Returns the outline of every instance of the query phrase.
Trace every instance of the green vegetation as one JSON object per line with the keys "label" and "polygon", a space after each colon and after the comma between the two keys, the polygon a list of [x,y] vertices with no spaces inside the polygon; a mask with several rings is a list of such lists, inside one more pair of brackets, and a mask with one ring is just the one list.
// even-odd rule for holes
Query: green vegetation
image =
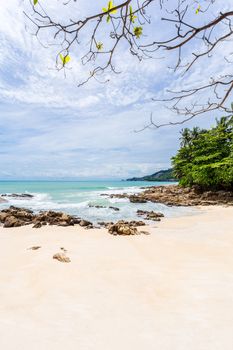
{"label": "green vegetation", "polygon": [[176,180],[173,174],[173,170],[171,169],[167,169],[169,170],[162,170],[155,173],[151,175],[149,175],[142,177],[136,177],[128,179],[126,180],[129,181],[176,181]]}
{"label": "green vegetation", "polygon": [[175,176],[179,179],[181,185],[186,186],[198,185],[202,190],[215,189],[228,189],[233,190],[233,116],[228,117],[223,117],[219,120],[216,121],[216,126],[208,130],[201,129],[196,127],[191,130],[186,127],[181,133],[181,146],[176,156],[172,158]]}

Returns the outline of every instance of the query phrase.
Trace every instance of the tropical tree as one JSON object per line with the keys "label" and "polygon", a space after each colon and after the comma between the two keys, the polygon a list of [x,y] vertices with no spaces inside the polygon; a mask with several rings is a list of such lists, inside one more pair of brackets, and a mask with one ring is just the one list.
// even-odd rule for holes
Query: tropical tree
{"label": "tropical tree", "polygon": [[228,117],[224,117],[217,121],[216,126],[208,130],[195,129],[195,137],[191,139],[189,136],[187,143],[187,135],[193,135],[194,130],[187,130],[182,133],[181,142],[181,146],[176,156],[172,160],[174,168],[174,174],[180,181],[180,185],[188,186],[197,185],[204,189],[218,189],[222,188],[233,189],[233,116]]}

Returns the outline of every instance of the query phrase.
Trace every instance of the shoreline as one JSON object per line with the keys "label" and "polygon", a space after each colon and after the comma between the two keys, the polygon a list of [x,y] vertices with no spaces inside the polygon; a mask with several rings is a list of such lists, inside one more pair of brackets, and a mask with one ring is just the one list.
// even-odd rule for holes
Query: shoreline
{"label": "shoreline", "polygon": [[[134,227],[138,221],[138,225],[150,223],[153,221],[160,221],[160,216],[177,216],[190,215],[189,211],[194,211],[200,206],[207,207],[211,205],[233,205],[233,192],[227,191],[208,191],[202,192],[197,187],[187,188],[168,183],[163,185],[143,187],[134,191],[124,192],[123,188],[115,188],[115,192],[111,193],[114,189],[109,187],[105,193],[90,191],[95,194],[82,199],[78,196],[76,201],[67,202],[63,200],[57,202],[52,198],[46,193],[22,193],[2,194],[0,197],[4,202],[3,210],[0,213],[0,222],[7,228],[33,224],[35,228],[39,228],[43,225],[49,224],[56,225],[68,226],[81,223],[81,226],[98,227],[107,226],[121,221],[128,222],[132,222]],[[47,209],[37,200],[46,200],[47,194],[50,202]],[[70,210],[72,207],[77,209]]]}
{"label": "shoreline", "polygon": [[[201,208],[198,214],[174,218],[166,218],[162,221],[146,227],[151,235],[121,236],[109,235],[106,229],[85,229],[77,226],[69,227],[45,226],[38,230],[33,229],[29,226],[7,229],[0,227],[1,244],[0,249],[0,279],[1,283],[0,344],[1,348],[12,350],[19,348],[26,350],[56,349],[61,350],[65,348],[72,350],[80,349],[97,350],[108,349],[139,350],[157,348],[164,350],[196,350],[217,349],[231,350],[233,341],[232,329],[233,317],[233,257],[232,253],[233,237],[233,207],[215,207]],[[53,255],[61,251],[61,247],[65,248],[71,263],[62,263],[53,259]],[[38,250],[30,250],[31,246],[41,246]]]}

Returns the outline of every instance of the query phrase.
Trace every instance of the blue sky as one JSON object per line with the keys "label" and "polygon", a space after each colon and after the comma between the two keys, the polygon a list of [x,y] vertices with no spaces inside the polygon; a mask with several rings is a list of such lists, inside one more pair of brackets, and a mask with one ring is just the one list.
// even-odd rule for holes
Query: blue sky
{"label": "blue sky", "polygon": [[[157,170],[170,167],[170,158],[177,151],[179,132],[182,127],[172,127],[135,133],[147,123],[152,111],[155,120],[162,122],[174,120],[174,115],[161,104],[152,102],[151,98],[163,92],[165,88],[180,86],[182,79],[166,70],[168,61],[159,59],[139,63],[122,48],[115,62],[121,68],[122,74],[112,77],[108,84],[99,84],[93,80],[82,88],[77,88],[77,81],[83,77],[84,71],[74,51],[71,65],[66,78],[63,73],[55,70],[54,65],[56,53],[54,49],[45,49],[39,43],[25,28],[26,21],[22,11],[28,9],[26,0],[12,0],[1,3],[0,25],[0,179],[48,179],[71,178],[83,179],[120,178],[150,174]],[[209,77],[210,72],[199,65],[187,78],[187,82],[194,82]],[[198,117],[189,125],[208,126],[212,124],[215,116]],[[56,0],[50,0],[48,9],[58,17],[64,15]],[[84,5],[87,1],[78,1],[79,12],[91,10],[91,4],[87,9]],[[152,23],[148,31],[149,36],[156,30],[156,16],[152,17]],[[212,66],[220,68],[221,58],[217,61],[212,62]],[[230,0],[223,5],[231,5]],[[71,9],[67,8],[68,14]]]}

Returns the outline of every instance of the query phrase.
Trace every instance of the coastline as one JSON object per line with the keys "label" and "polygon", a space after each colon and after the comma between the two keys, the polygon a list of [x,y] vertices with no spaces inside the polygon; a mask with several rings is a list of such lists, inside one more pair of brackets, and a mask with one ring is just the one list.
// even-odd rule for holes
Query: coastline
{"label": "coastline", "polygon": [[[134,349],[138,350],[156,348],[163,350],[177,349],[182,350],[231,349],[233,341],[232,328],[233,316],[233,262],[232,247],[233,207],[210,206],[202,208],[195,215],[172,218],[166,218],[145,228],[151,235],[121,236],[112,236],[104,229],[94,229],[86,230],[78,226],[68,227],[46,226],[38,230],[28,226],[6,229],[0,227],[1,242],[0,249],[0,264],[4,267],[0,271],[1,288],[0,347],[9,350],[20,348],[27,350],[58,349],[67,348],[71,350],[79,348],[84,349]],[[67,264],[54,260],[52,256],[60,251],[60,247],[65,247],[71,262]],[[36,245],[42,247],[35,251],[27,249]]]}

